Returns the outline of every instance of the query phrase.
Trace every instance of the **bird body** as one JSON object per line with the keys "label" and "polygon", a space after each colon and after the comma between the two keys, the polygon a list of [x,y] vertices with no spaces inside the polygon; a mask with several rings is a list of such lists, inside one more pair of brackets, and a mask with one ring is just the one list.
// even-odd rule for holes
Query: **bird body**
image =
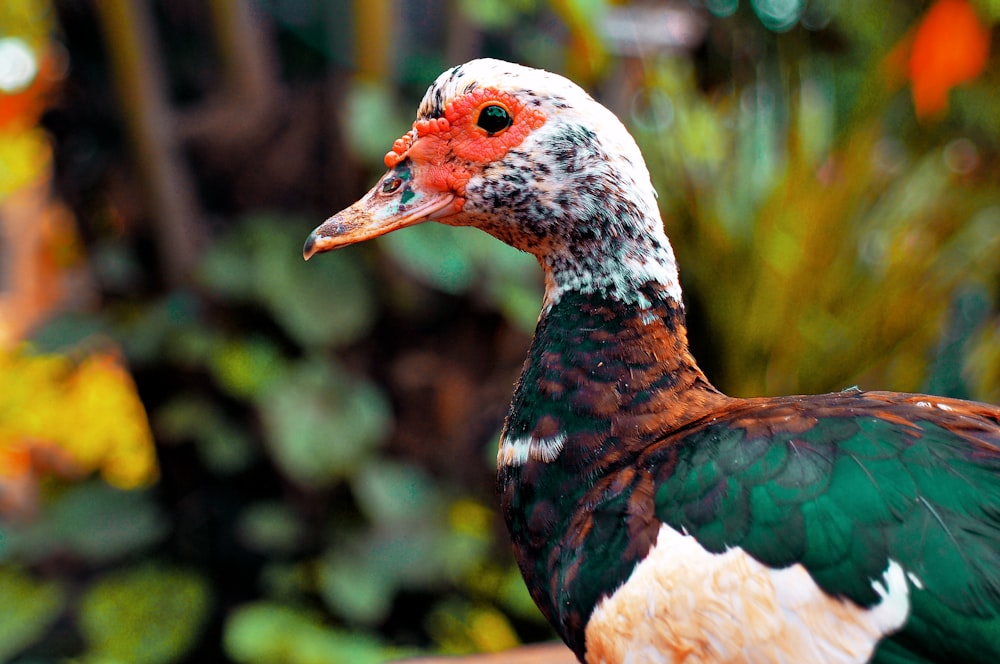
{"label": "bird body", "polygon": [[563,77],[496,60],[476,60],[443,73],[424,96],[413,127],[386,156],[387,173],[363,199],[318,227],[306,242],[305,257],[430,219],[453,225],[473,225],[538,258],[547,285],[538,326],[510,407],[498,450],[498,491],[517,560],[535,603],[582,662],[727,662],[1000,661],[1000,407],[929,396],[853,390],[823,395],[744,399],[727,397],[712,386],[689,352],[676,264],[662,225],[648,173],[635,142],[615,116]]}

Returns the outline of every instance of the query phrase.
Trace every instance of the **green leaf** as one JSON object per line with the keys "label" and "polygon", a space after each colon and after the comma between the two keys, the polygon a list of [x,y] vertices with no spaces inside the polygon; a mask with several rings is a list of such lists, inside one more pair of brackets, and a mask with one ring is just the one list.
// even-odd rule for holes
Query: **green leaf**
{"label": "green leaf", "polygon": [[375,625],[385,619],[391,609],[398,582],[392,570],[385,570],[369,559],[367,552],[356,550],[348,552],[332,552],[323,559],[319,568],[319,591],[326,604],[336,613],[352,623]]}
{"label": "green leaf", "polygon": [[219,330],[200,325],[185,325],[171,331],[165,342],[163,353],[166,359],[180,367],[202,368],[209,365],[212,358],[218,350],[224,343],[223,333]]}
{"label": "green leaf", "polygon": [[468,229],[461,229],[435,224],[423,224],[392,233],[380,239],[381,245],[387,248],[394,260],[412,275],[424,282],[448,293],[457,294],[467,291],[474,282],[476,270],[466,244],[470,241]]}
{"label": "green leaf", "polygon": [[163,519],[147,492],[117,490],[97,480],[93,480],[70,487],[54,498],[48,508],[31,524],[10,528],[1,540],[0,559],[35,561],[44,559],[60,553],[69,553],[80,556],[94,563],[107,563],[148,547],[162,539],[168,531]]}
{"label": "green leaf", "polygon": [[373,167],[382,168],[384,156],[389,146],[410,127],[412,120],[403,114],[390,89],[382,83],[371,81],[356,81],[348,92],[343,115],[347,123],[344,134],[350,144],[351,151]]}
{"label": "green leaf", "polygon": [[521,16],[537,10],[537,0],[462,0],[459,5],[460,11],[473,23],[486,31],[509,29],[513,27]]}
{"label": "green leaf", "polygon": [[266,602],[260,602],[239,607],[229,618],[224,629],[224,648],[231,659],[244,664],[376,664],[387,660],[392,653],[372,638],[363,634],[342,632],[328,628],[314,615],[285,606]]}
{"label": "green leaf", "polygon": [[281,554],[294,551],[299,548],[305,533],[305,527],[298,515],[285,505],[277,502],[261,502],[250,506],[241,513],[237,526],[237,532],[241,540],[248,548],[263,553]]}
{"label": "green leaf", "polygon": [[255,397],[282,373],[285,367],[284,359],[276,345],[263,337],[230,340],[222,345],[211,357],[210,365],[217,380],[222,388],[231,395],[239,398],[248,399]]}
{"label": "green leaf", "polygon": [[307,263],[302,258],[302,243],[316,221],[257,216],[248,219],[229,236],[215,245],[205,256],[199,272],[200,279],[209,290],[231,299],[257,303],[267,308],[288,334],[305,347],[335,346],[356,341],[373,324],[375,299],[367,278],[353,252],[337,252]]}
{"label": "green leaf", "polygon": [[949,316],[933,361],[929,367],[924,389],[927,393],[965,399],[971,398],[971,394],[963,374],[966,364],[965,359],[971,346],[970,342],[988,321],[992,304],[989,292],[981,286],[969,285],[954,293]]}
{"label": "green leaf", "polygon": [[132,362],[143,363],[154,363],[160,361],[163,353],[166,349],[172,349],[181,335],[205,335],[199,316],[200,303],[192,292],[186,291],[175,291],[141,308],[123,308],[115,311],[115,335],[123,346],[126,354]]}
{"label": "green leaf", "polygon": [[305,347],[340,345],[357,340],[369,330],[374,320],[374,298],[368,278],[361,269],[354,252],[329,253],[307,264],[301,257],[301,246],[311,223],[284,228],[284,236],[271,237],[261,252],[261,263],[257,283],[257,294],[288,333]]}
{"label": "green leaf", "polygon": [[291,479],[305,486],[316,487],[328,486],[355,471],[383,440],[390,423],[389,407],[381,392],[370,384],[350,379],[338,372],[325,360],[302,360],[290,369],[259,398],[258,403],[270,453],[282,471]]}
{"label": "green leaf", "polygon": [[102,578],[88,589],[80,602],[79,627],[92,656],[136,664],[157,664],[178,661],[193,644],[209,611],[211,601],[207,584],[201,577],[191,572],[162,568],[150,563],[130,570],[114,572]]}
{"label": "green leaf", "polygon": [[502,586],[499,591],[499,600],[505,608],[513,614],[521,618],[544,624],[546,621],[532,598],[519,569],[515,564],[508,568],[507,573],[503,578]]}
{"label": "green leaf", "polygon": [[353,493],[362,512],[374,523],[386,526],[423,520],[430,514],[438,514],[442,505],[442,498],[428,476],[419,468],[389,461],[385,459],[373,458],[352,479]]}
{"label": "green leaf", "polygon": [[20,652],[40,639],[46,631],[61,613],[65,600],[65,593],[57,582],[37,580],[11,566],[0,566],[0,661],[9,661]]}
{"label": "green leaf", "polygon": [[217,405],[203,397],[183,396],[171,401],[156,411],[155,418],[158,438],[176,442],[191,438],[195,442],[200,458],[216,474],[229,475],[245,470],[257,455],[257,449],[252,442],[246,429],[231,421]]}
{"label": "green leaf", "polygon": [[1000,0],[979,0],[975,3],[977,7],[979,7],[987,19],[988,19],[992,22],[1000,21]]}
{"label": "green leaf", "polygon": [[[396,500],[401,498],[405,490],[382,504],[388,516],[387,520],[376,523],[368,532],[354,535],[326,553],[320,564],[320,594],[332,610],[352,622],[374,625],[383,620],[391,609],[393,598],[399,589],[422,590],[433,589],[445,583],[454,585],[481,565],[490,550],[492,539],[480,530],[479,516],[474,517],[475,523],[456,523],[459,518],[472,512],[478,514],[478,509],[470,510],[470,501],[458,501],[452,509],[450,529],[437,497],[423,501],[423,507],[408,514],[406,520],[396,520]],[[358,500],[372,510],[372,496]],[[390,472],[375,481],[383,484],[394,472]],[[383,493],[383,489],[375,489],[374,494]],[[382,503],[383,498],[375,498],[375,502]]]}
{"label": "green leaf", "polygon": [[540,285],[536,282],[528,284],[520,283],[514,280],[496,279],[490,282],[489,291],[492,300],[498,303],[499,308],[504,317],[518,328],[525,334],[532,335],[538,320],[542,296]]}
{"label": "green leaf", "polygon": [[454,228],[437,224],[423,224],[393,233],[380,239],[381,244],[404,270],[423,283],[452,294],[464,293],[478,286],[484,287],[486,296],[509,318],[523,330],[530,333],[534,329],[541,300],[541,272],[534,257],[503,244],[483,233],[473,233],[463,228]]}
{"label": "green leaf", "polygon": [[57,316],[43,324],[30,335],[34,351],[38,353],[49,353],[62,352],[79,347],[89,338],[95,335],[107,333],[107,323],[100,315],[76,313],[67,313]]}

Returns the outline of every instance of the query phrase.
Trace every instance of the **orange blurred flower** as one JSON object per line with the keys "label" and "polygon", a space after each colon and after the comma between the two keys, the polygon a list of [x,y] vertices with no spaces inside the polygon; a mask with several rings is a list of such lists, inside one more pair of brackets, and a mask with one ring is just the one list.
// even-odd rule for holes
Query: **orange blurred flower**
{"label": "orange blurred flower", "polygon": [[965,0],[938,0],[929,10],[917,28],[912,41],[907,70],[907,75],[911,82],[915,109],[918,116],[924,118],[944,112],[948,105],[948,94],[954,86],[972,80],[982,72],[987,62],[990,44],[990,29],[981,22],[973,7]]}

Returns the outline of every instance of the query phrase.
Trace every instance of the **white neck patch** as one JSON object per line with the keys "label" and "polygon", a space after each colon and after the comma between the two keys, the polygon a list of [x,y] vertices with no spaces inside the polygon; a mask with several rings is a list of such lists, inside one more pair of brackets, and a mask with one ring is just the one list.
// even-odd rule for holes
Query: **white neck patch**
{"label": "white neck patch", "polygon": [[566,441],[566,434],[558,433],[553,436],[538,439],[528,436],[510,439],[505,436],[501,438],[498,449],[497,467],[522,466],[530,460],[548,463],[554,461],[560,454]]}

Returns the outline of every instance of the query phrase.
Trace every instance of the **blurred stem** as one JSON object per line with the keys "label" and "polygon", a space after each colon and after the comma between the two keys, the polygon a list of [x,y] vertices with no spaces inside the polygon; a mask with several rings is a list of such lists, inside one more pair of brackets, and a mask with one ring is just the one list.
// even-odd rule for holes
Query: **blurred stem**
{"label": "blurred stem", "polygon": [[270,45],[253,16],[252,4],[247,2],[232,2],[228,0],[210,0],[210,12],[227,85],[239,98],[255,102],[268,96],[274,89],[277,77],[274,68]]}
{"label": "blurred stem", "polygon": [[158,57],[157,44],[147,2],[130,0],[98,0],[95,4],[104,33],[113,78],[137,164],[147,190],[163,277],[168,285],[177,286],[187,281],[197,261],[200,233],[196,221],[198,214],[189,179],[179,160],[176,137],[171,129],[171,115],[164,92],[163,69]]}
{"label": "blurred stem", "polygon": [[447,39],[445,48],[446,60],[447,64],[456,64],[473,59],[480,51],[482,35],[468,19],[466,13],[463,9],[461,0],[449,0],[447,4]]}
{"label": "blurred stem", "polygon": [[244,146],[258,144],[268,131],[281,104],[285,90],[278,74],[274,51],[261,23],[254,15],[253,3],[224,0],[210,0],[209,11],[215,43],[221,65],[223,85],[214,86],[201,103],[173,113],[175,139],[183,142],[208,143],[225,152],[233,152]]}
{"label": "blurred stem", "polygon": [[601,19],[600,11],[604,5],[600,3],[595,4],[574,0],[550,0],[549,6],[563,21],[569,32],[569,38],[565,73],[571,79],[592,85],[599,74],[607,66],[608,58],[600,36],[596,29]]}
{"label": "blurred stem", "polygon": [[395,50],[392,43],[394,38],[393,21],[393,3],[389,0],[354,0],[353,7],[355,23],[355,56],[356,70],[362,79],[386,81],[390,76],[390,56]]}

